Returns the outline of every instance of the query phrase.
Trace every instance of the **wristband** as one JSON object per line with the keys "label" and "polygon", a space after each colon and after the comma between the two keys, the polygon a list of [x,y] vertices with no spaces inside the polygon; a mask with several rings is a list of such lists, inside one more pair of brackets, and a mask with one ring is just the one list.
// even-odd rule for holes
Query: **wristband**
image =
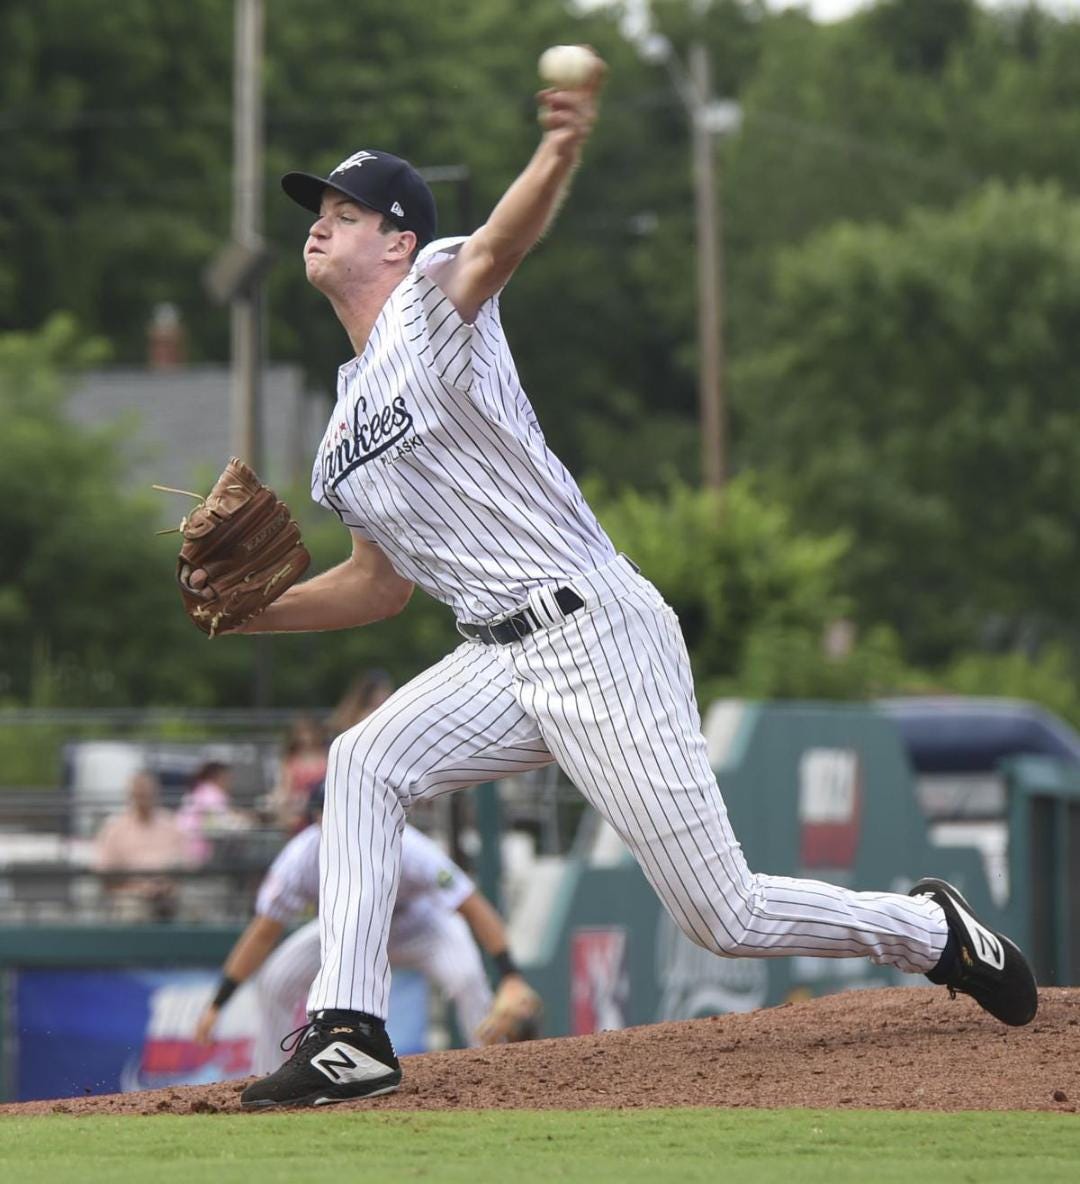
{"label": "wristband", "polygon": [[211,1005],[218,1009],[222,1008],[232,996],[240,984],[235,980],[224,974],[222,978]]}
{"label": "wristband", "polygon": [[513,960],[508,950],[504,950],[498,954],[492,956],[492,961],[497,972],[499,981],[510,975],[517,975],[521,973]]}

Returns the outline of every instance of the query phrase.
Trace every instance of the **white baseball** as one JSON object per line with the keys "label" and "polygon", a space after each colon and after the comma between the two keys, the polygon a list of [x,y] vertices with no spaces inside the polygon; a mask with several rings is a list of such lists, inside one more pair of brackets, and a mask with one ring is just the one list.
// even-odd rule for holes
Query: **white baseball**
{"label": "white baseball", "polygon": [[549,48],[543,52],[539,59],[538,70],[541,79],[558,89],[572,89],[584,86],[592,79],[598,64],[598,59],[591,51],[581,45],[558,45]]}

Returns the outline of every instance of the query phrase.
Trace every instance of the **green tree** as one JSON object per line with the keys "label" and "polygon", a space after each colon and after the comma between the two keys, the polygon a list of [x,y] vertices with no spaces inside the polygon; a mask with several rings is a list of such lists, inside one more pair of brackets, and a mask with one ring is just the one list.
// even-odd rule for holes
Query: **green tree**
{"label": "green tree", "polygon": [[744,130],[727,144],[724,166],[732,348],[738,353],[755,347],[773,298],[772,275],[777,252],[838,221],[899,222],[912,206],[948,208],[995,177],[1010,182],[1057,179],[1069,191],[1080,189],[1080,162],[1071,147],[1080,131],[1080,21],[1059,19],[1031,8],[988,12],[968,0],[888,0],[834,25],[816,28],[804,14],[791,10],[764,25],[757,67],[740,95],[744,111]]}
{"label": "green tree", "polygon": [[[464,6],[424,0],[371,0],[361,5],[309,0],[267,5],[265,232],[278,257],[269,286],[269,341],[274,358],[301,360],[313,385],[327,390],[348,343],[295,262],[307,218],[281,197],[276,177],[288,167],[329,167],[362,141],[391,145],[423,165],[466,165],[472,191],[437,183],[445,232],[475,226],[530,153],[537,136],[531,99],[537,53],[554,40],[594,43],[613,66],[601,120],[558,226],[507,288],[503,308],[523,374],[553,446],[575,471],[592,469],[615,481],[630,466],[638,483],[658,487],[669,469],[697,478],[694,248],[687,118],[662,65],[644,61],[618,31],[619,9],[569,10],[564,0],[475,0]],[[989,15],[966,0],[889,0],[846,22],[820,27],[796,10],[776,14],[758,0],[716,0],[705,9],[686,0],[654,0],[655,21],[682,54],[693,35],[710,48],[718,95],[742,102],[745,129],[724,145],[729,341],[734,357],[756,347],[772,298],[772,270],[777,251],[839,219],[897,222],[912,204],[946,207],[989,178],[1058,178],[1067,189],[1080,183],[1075,144],[1080,127],[1080,23],[1027,11]],[[230,234],[232,0],[163,4],[148,0],[10,0],[0,11],[0,126],[6,169],[0,184],[0,323],[30,331],[56,308],[71,309],[88,332],[106,337],[120,362],[140,362],[153,305],[168,299],[183,311],[195,360],[225,359],[229,317],[203,293],[202,272]],[[735,421],[736,460],[744,427]]]}
{"label": "green tree", "polygon": [[898,227],[841,225],[787,255],[778,277],[774,312],[767,326],[768,341],[740,369],[738,387],[743,415],[753,422],[751,455],[806,529],[850,531],[854,541],[843,564],[862,619],[891,623],[915,660],[938,665],[956,651],[993,639],[1004,646],[1031,632],[1071,638],[1075,627],[1075,506],[1080,503],[1080,409],[1075,396],[1080,376],[1080,205],[1052,186],[993,186],[949,212],[914,212]]}
{"label": "green tree", "polygon": [[87,430],[73,427],[64,414],[64,391],[69,373],[102,357],[102,343],[83,337],[70,317],[57,315],[36,334],[13,333],[0,336],[0,538],[5,567],[0,577],[0,675],[3,695],[44,705],[141,702],[163,695],[198,698],[187,686],[183,666],[163,660],[178,632],[170,627],[173,591],[170,578],[160,578],[162,549],[154,537],[155,511],[146,501],[121,494],[119,434],[111,429]]}
{"label": "green tree", "polygon": [[1077,684],[1074,655],[1062,646],[1052,644],[1033,657],[1015,651],[1007,654],[961,654],[941,671],[934,681],[935,688],[962,695],[1014,698],[1038,703],[1080,729],[1080,691]]}
{"label": "green tree", "polygon": [[865,19],[865,28],[891,55],[899,71],[938,75],[946,68],[955,50],[969,40],[976,21],[977,8],[974,0],[884,0],[871,8]]}
{"label": "green tree", "polygon": [[0,128],[6,163],[0,186],[0,253],[10,270],[10,281],[0,288],[0,321],[7,327],[35,329],[56,309],[70,309],[89,333],[107,337],[121,361],[145,358],[145,331],[155,302],[171,299],[184,308],[196,357],[221,356],[227,341],[227,319],[204,298],[200,273],[228,228],[229,192],[232,0],[186,0],[181,4],[131,0],[102,5],[93,0],[14,0],[0,10]]}
{"label": "green tree", "polygon": [[[328,391],[349,344],[321,298],[306,286],[298,258],[309,217],[283,198],[276,179],[288,168],[327,169],[364,142],[393,148],[424,166],[466,166],[470,183],[436,182],[445,234],[473,229],[528,158],[537,140],[533,93],[538,53],[553,41],[580,40],[594,44],[612,65],[603,116],[556,231],[538,248],[504,295],[503,306],[521,370],[554,446],[575,470],[589,465],[616,477],[608,435],[623,433],[642,480],[655,482],[666,463],[691,473],[695,467],[693,357],[691,202],[686,118],[661,67],[645,63],[620,35],[612,12],[570,13],[563,0],[476,0],[466,5],[433,4],[428,0],[371,0],[361,6],[310,0],[267,5],[265,210],[267,238],[277,257],[268,288],[268,337],[273,358],[300,360],[315,387]],[[7,166],[0,187],[0,323],[31,331],[55,308],[71,309],[88,332],[107,338],[119,363],[141,363],[152,309],[160,300],[177,304],[187,326],[193,361],[225,359],[229,318],[204,293],[203,272],[230,235],[232,0],[198,0],[182,5],[120,0],[104,9],[94,0],[13,0],[0,11],[0,128]],[[753,21],[728,2],[712,40],[734,64],[752,51]]]}
{"label": "green tree", "polygon": [[616,494],[593,487],[591,501],[616,545],[637,561],[678,615],[703,703],[721,694],[754,696],[851,697],[899,686],[906,676],[895,639],[885,630],[872,631],[848,652],[829,657],[823,645],[828,628],[848,615],[852,605],[839,589],[838,567],[848,545],[843,532],[820,535],[798,530],[783,505],[764,496],[745,475],[728,486],[721,504],[712,493],[673,483],[663,494],[647,496],[629,488]]}

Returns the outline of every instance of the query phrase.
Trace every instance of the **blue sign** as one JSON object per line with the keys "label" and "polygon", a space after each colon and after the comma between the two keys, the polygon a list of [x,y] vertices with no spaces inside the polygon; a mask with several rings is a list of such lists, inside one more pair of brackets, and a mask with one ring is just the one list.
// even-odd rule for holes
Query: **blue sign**
{"label": "blue sign", "polygon": [[[15,1099],[64,1098],[226,1080],[250,1075],[259,1016],[251,986],[242,987],[223,1013],[215,1042],[204,1047],[192,1039],[196,1021],[216,990],[219,970],[26,969],[15,971]],[[400,1056],[425,1051],[427,1044],[428,999],[426,980],[417,972],[402,970],[393,973],[388,1031]]]}

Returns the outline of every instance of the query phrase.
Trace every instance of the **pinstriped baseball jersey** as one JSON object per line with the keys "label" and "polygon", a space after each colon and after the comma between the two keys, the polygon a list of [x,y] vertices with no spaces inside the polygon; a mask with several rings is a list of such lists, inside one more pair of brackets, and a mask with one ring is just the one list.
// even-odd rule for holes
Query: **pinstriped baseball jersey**
{"label": "pinstriped baseball jersey", "polygon": [[[391,927],[391,940],[405,943],[430,927],[435,914],[455,911],[475,889],[472,881],[432,840],[412,826],[406,825],[402,837],[402,867]],[[258,892],[255,911],[259,915],[287,924],[317,905],[319,892],[319,854],[321,827],[314,823],[292,838],[279,853],[268,870]]]}
{"label": "pinstriped baseball jersey", "polygon": [[444,240],[431,244],[387,300],[361,355],[340,368],[335,408],[313,467],[313,498],[334,510],[346,525],[378,544],[401,574],[452,607],[459,620],[484,621],[516,609],[534,588],[565,580],[609,562],[616,553],[568,471],[550,451],[520,382],[500,323],[497,297],[486,302],[472,325],[465,323],[432,278],[464,240]]}

